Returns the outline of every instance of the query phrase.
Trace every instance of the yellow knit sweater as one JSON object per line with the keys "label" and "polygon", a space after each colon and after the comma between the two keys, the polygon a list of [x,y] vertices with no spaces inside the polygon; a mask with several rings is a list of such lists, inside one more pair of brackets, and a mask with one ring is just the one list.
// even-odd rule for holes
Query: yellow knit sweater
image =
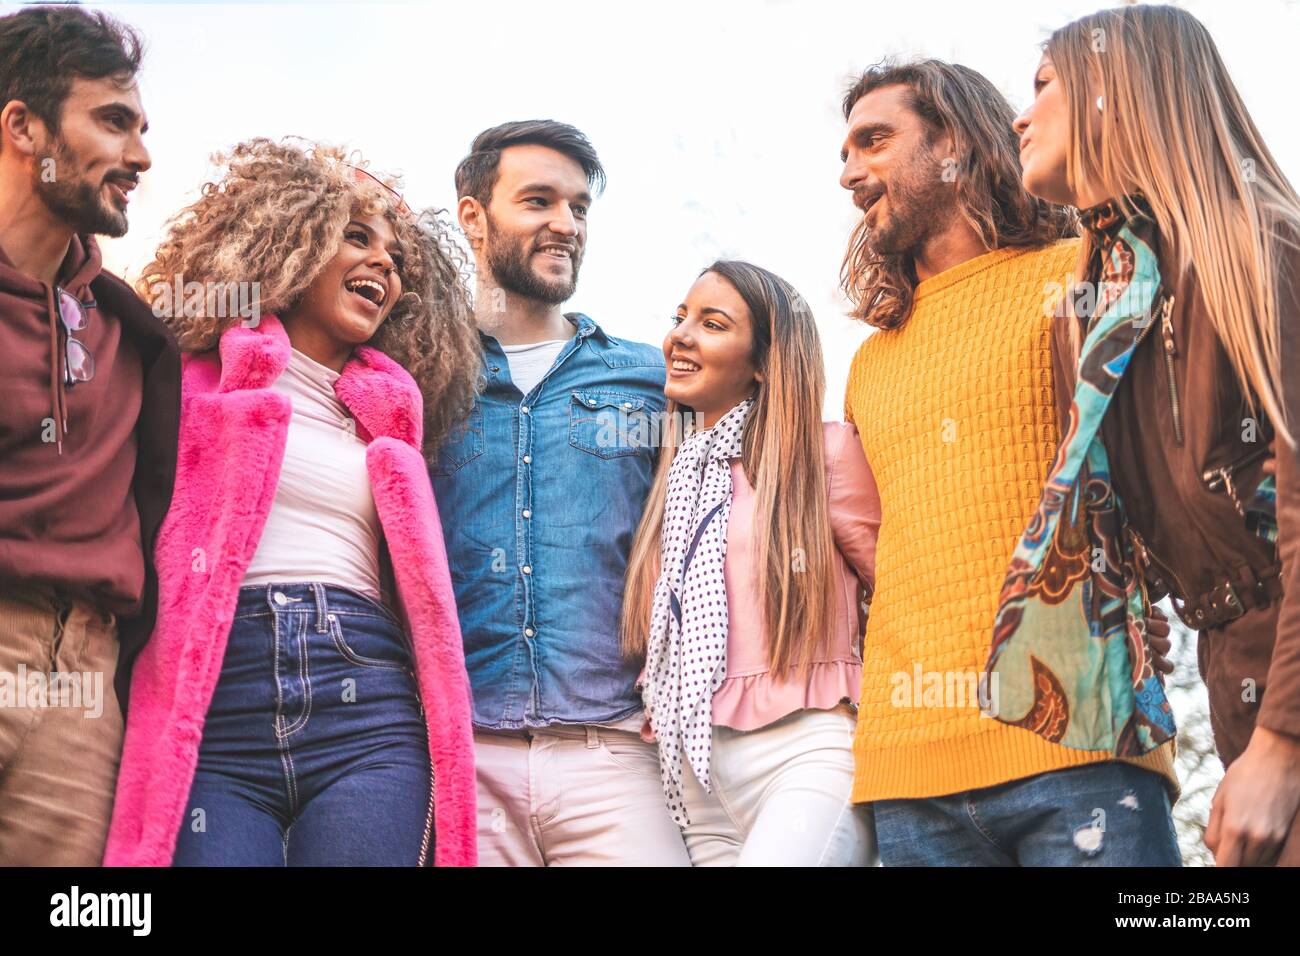
{"label": "yellow knit sweater", "polygon": [[[1048,308],[1052,283],[1063,284],[1074,268],[1078,240],[1064,240],[1044,248],[998,250],[958,265],[917,285],[914,311],[901,329],[874,333],[863,343],[852,363],[846,397],[846,416],[856,424],[880,492],[883,514],[876,554],[876,589],[865,640],[861,701],[855,740],[854,801],[937,796],[990,786],[1052,770],[1108,760],[1108,753],[1069,749],[980,714],[974,687],[987,659],[997,602],[1012,551],[1037,503],[1060,436],[1053,396]],[[1171,745],[1132,761],[1164,775],[1177,793]]]}

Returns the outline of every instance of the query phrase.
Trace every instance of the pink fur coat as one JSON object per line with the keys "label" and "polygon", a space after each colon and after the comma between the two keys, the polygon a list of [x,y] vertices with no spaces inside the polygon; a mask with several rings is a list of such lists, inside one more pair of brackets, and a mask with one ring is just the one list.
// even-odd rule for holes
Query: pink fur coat
{"label": "pink fur coat", "polygon": [[[270,388],[288,364],[291,348],[281,323],[265,315],[256,328],[232,327],[223,334],[217,351],[187,356],[182,378],[182,419],[174,499],[158,537],[156,556],[160,585],[158,624],[133,668],[123,753],[104,865],[170,865],[194,775],[205,719],[221,669],[241,583],[256,549],[275,496],[291,413],[290,398]],[[422,456],[422,398],[410,374],[379,351],[361,346],[335,384],[335,393],[356,419],[359,435],[368,441],[366,464],[379,517],[392,562],[401,613],[409,629],[435,775],[435,861],[440,866],[476,864],[476,808],[469,684],[440,521]]]}

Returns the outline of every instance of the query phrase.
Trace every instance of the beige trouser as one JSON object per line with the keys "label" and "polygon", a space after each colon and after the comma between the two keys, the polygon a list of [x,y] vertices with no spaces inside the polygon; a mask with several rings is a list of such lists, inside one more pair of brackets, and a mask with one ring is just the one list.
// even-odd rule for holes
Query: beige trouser
{"label": "beige trouser", "polygon": [[668,814],[660,778],[657,746],[643,742],[636,733],[587,725],[551,727],[527,732],[475,732],[478,793],[478,849],[480,866],[689,866],[689,860],[681,832]]}
{"label": "beige trouser", "polygon": [[115,619],[82,601],[59,598],[49,589],[0,590],[0,866],[95,866],[101,864],[111,813],[123,734],[123,722],[113,685],[119,647]]}

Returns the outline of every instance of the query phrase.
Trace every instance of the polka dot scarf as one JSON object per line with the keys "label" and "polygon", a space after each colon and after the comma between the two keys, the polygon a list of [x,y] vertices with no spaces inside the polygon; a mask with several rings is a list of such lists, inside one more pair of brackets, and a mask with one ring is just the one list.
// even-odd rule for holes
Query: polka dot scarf
{"label": "polka dot scarf", "polygon": [[659,747],[662,782],[670,813],[680,827],[690,822],[684,809],[681,781],[683,752],[702,787],[709,788],[713,693],[725,679],[728,618],[724,568],[727,524],[733,491],[730,460],[741,456],[743,428],[754,401],[747,399],[725,414],[712,428],[691,434],[679,447],[669,472],[661,536],[661,572],[655,588],[648,644],[643,697]]}

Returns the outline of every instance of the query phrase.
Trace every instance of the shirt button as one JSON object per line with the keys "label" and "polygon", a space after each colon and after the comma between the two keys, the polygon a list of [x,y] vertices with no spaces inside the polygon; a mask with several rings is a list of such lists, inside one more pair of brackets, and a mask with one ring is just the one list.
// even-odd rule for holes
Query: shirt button
{"label": "shirt button", "polygon": [[523,455],[523,462],[526,464],[531,463],[531,455]]}
{"label": "shirt button", "polygon": [[531,574],[531,566],[525,565],[521,569],[524,574]]}
{"label": "shirt button", "polygon": [[531,518],[531,511],[528,509],[524,509],[522,512],[522,516],[526,519]]}
{"label": "shirt button", "polygon": [[587,400],[588,404],[593,406],[597,404],[595,399],[590,399],[590,398]]}
{"label": "shirt button", "polygon": [[528,414],[529,412],[529,407],[527,406],[522,406],[521,409],[521,413],[524,414]]}
{"label": "shirt button", "polygon": [[622,404],[625,409],[630,409],[633,407],[631,402],[626,402]]}
{"label": "shirt button", "polygon": [[525,636],[530,637],[534,636],[535,632],[531,627],[527,627],[524,631]]}
{"label": "shirt button", "polygon": [[276,604],[282,606],[288,603],[287,596],[282,592],[276,591],[273,595],[273,599]]}

